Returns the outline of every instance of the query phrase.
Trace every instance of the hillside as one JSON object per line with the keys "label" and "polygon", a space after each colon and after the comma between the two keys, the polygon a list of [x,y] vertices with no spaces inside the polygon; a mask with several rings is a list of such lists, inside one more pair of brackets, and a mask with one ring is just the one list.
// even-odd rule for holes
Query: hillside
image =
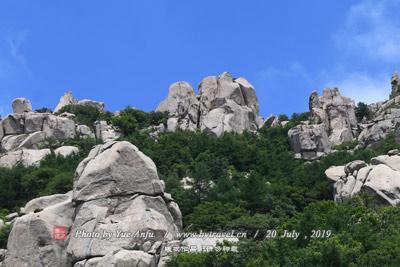
{"label": "hillside", "polygon": [[[0,120],[0,266],[72,266],[76,267],[109,266],[398,266],[400,262],[400,98],[399,77],[393,74],[389,100],[371,104],[357,103],[340,93],[338,88],[324,88],[322,96],[312,91],[309,101],[309,110],[302,113],[261,117],[255,88],[244,78],[236,78],[225,72],[220,75],[206,77],[200,82],[198,94],[188,82],[180,81],[171,85],[166,99],[152,112],[145,112],[131,107],[115,112],[107,111],[105,103],[92,100],[76,100],[71,91],[62,96],[54,111],[48,108],[33,111],[29,99],[17,98],[12,103],[13,113]],[[153,236],[97,237],[89,233],[118,233],[152,232]],[[181,233],[233,233],[243,236],[217,237],[182,236]],[[63,226],[65,236],[59,240],[54,236],[55,226]]]}

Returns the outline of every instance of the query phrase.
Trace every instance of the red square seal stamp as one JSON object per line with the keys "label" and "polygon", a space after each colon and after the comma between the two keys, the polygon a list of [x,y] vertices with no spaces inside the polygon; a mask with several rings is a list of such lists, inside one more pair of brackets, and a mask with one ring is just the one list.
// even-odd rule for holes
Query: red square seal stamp
{"label": "red square seal stamp", "polygon": [[67,227],[63,226],[58,226],[54,225],[53,228],[53,239],[56,240],[66,240],[67,238],[68,231]]}

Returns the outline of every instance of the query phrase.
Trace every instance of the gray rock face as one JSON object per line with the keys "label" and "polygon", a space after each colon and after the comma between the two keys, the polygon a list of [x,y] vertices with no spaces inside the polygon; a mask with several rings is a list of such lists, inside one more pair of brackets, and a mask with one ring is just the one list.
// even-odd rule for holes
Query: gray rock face
{"label": "gray rock face", "polygon": [[79,137],[82,138],[95,138],[95,135],[92,130],[88,126],[84,125],[78,125],[76,128],[76,132]]}
{"label": "gray rock face", "polygon": [[334,197],[335,201],[340,202],[348,201],[351,198],[361,192],[366,192],[376,197],[379,203],[387,204],[395,206],[399,205],[400,201],[400,156],[396,155],[393,156],[383,155],[372,159],[371,166],[360,160],[357,160],[349,163],[344,166],[332,167],[326,170],[325,173],[328,178],[334,182]]}
{"label": "gray rock face", "polygon": [[75,99],[71,91],[67,91],[60,99],[59,102],[54,110],[54,113],[59,113],[62,109],[64,107],[70,105],[77,105],[94,107],[100,111],[104,111],[104,103],[102,102],[87,99],[79,100],[79,101]]}
{"label": "gray rock face", "polygon": [[[73,193],[61,194],[43,197],[32,200],[21,210],[23,216],[15,219],[9,241],[5,262],[5,267],[22,266],[129,266],[157,266],[160,256],[162,243],[174,239],[182,226],[182,216],[178,206],[173,200],[170,195],[164,192],[165,184],[157,177],[157,170],[152,160],[139,151],[136,147],[127,142],[111,142],[96,146],[77,168]],[[64,226],[68,231],[68,235],[65,240],[53,240],[53,226]],[[96,234],[110,233],[109,237],[100,237]]]}
{"label": "gray rock face", "polygon": [[101,140],[104,142],[108,142],[117,139],[122,136],[122,134],[116,127],[109,125],[108,125],[106,121],[96,121],[95,124],[95,132],[96,138]]}
{"label": "gray rock face", "polygon": [[46,208],[42,211],[37,213],[31,213],[18,218],[13,225],[8,241],[6,257],[4,263],[6,267],[18,266],[23,267],[38,266],[58,266],[63,267],[71,266],[70,258],[66,251],[67,240],[53,240],[53,226],[64,226],[68,228],[72,225],[72,221],[74,209],[70,200],[68,200]]}
{"label": "gray rock face", "polygon": [[[145,242],[155,243],[157,241],[164,240],[166,233],[175,235],[179,230],[163,198],[159,196],[155,197],[140,195],[135,198],[127,197],[120,197],[101,199],[85,202],[78,207],[70,241],[67,252],[71,253],[74,259],[79,260],[96,256],[104,256],[107,252],[116,250],[122,248],[143,250]],[[107,232],[113,233],[113,236],[108,239],[94,238],[84,238],[80,237],[86,232],[96,232],[100,233]],[[119,231],[133,234],[130,238],[122,238],[117,236]],[[145,234],[148,233],[148,237],[140,236],[140,232]]]}
{"label": "gray rock face", "polygon": [[46,133],[42,131],[38,131],[27,135],[27,136],[23,141],[19,143],[18,148],[25,148],[34,149],[38,149],[39,145],[45,142],[47,138],[46,135]]}
{"label": "gray rock face", "polygon": [[32,106],[30,100],[29,100],[25,98],[15,98],[12,103],[13,113],[22,114],[25,112],[31,112],[32,110]]}
{"label": "gray rock face", "polygon": [[[164,197],[164,183],[159,180],[156,167],[151,159],[146,156],[133,145],[127,142],[109,142],[103,145],[96,146],[90,153],[88,157],[81,162],[76,171],[76,178],[74,184],[73,199],[78,205],[68,247],[68,251],[76,262],[96,256],[106,256],[108,252],[120,249],[139,250],[145,251],[148,243],[152,244],[164,240],[170,240],[182,227],[182,218],[179,208],[166,193]],[[114,234],[109,239],[95,238],[80,238],[86,232],[109,232]],[[118,232],[135,233],[131,236],[123,238],[117,236]],[[145,238],[138,233],[148,232],[149,236]]]}
{"label": "gray rock face", "polygon": [[327,128],[329,135],[329,139],[332,145],[338,145],[344,142],[353,140],[353,128],[357,128],[357,122],[354,109],[355,105],[353,101],[349,98],[342,96],[337,88],[329,89],[324,89],[322,97],[318,97],[314,91],[310,97],[310,103],[311,121],[318,123],[324,123]]}
{"label": "gray rock face", "polygon": [[77,101],[74,97],[71,91],[67,91],[60,99],[59,102],[54,110],[54,113],[58,113],[62,108],[68,105],[72,105],[77,103]]}
{"label": "gray rock face", "polygon": [[51,114],[45,113],[32,113],[34,112],[25,114],[25,121],[24,125],[25,133],[31,133],[44,130],[43,129],[43,126],[45,118],[49,116]]}
{"label": "gray rock face", "polygon": [[307,124],[301,124],[291,128],[288,132],[288,134],[292,148],[296,154],[300,155],[300,157],[306,159],[311,160],[319,158],[322,154],[330,152],[331,148],[331,144],[328,137],[324,124],[309,125]]}
{"label": "gray rock face", "polygon": [[24,115],[22,114],[17,114],[13,113],[15,114],[11,114],[6,117],[1,121],[1,125],[4,131],[4,135],[13,135],[20,134],[24,133]]}
{"label": "gray rock face", "polygon": [[54,115],[50,115],[44,119],[43,130],[46,134],[46,137],[58,140],[62,140],[70,138],[74,138],[76,133],[75,128],[75,123],[72,119],[61,117],[59,117]]}
{"label": "gray rock face", "polygon": [[77,179],[74,184],[74,199],[78,201],[85,201],[117,195],[127,195],[137,193],[141,193],[149,195],[163,194],[163,187],[161,182],[158,177],[156,167],[153,161],[141,152],[133,145],[128,142],[109,142],[103,145],[98,146],[92,150],[88,157],[81,162],[76,171]]}
{"label": "gray rock face", "polygon": [[177,129],[192,130],[199,130],[210,133],[216,136],[220,136],[225,132],[232,132],[241,133],[245,131],[255,132],[261,125],[262,120],[259,115],[258,101],[255,92],[254,88],[248,81],[243,78],[234,78],[228,73],[224,73],[219,76],[211,76],[204,78],[199,87],[199,94],[197,97],[192,87],[187,82],[178,82],[171,85],[168,97],[158,106],[157,111],[169,113],[168,130],[173,132]]}
{"label": "gray rock face", "polygon": [[76,136],[75,123],[72,119],[56,116],[48,113],[41,113],[25,112],[22,114],[18,114],[14,113],[7,116],[7,117],[0,121],[1,135],[1,150],[4,152],[10,151],[22,148],[37,149],[39,145],[47,139],[54,139],[59,141],[70,138],[74,138]]}
{"label": "gray rock face", "polygon": [[23,209],[23,212],[26,214],[32,213],[39,212],[43,210],[48,207],[67,201],[67,200],[71,200],[72,193],[69,193],[65,194],[58,194],[47,196],[41,197],[34,199],[33,199],[27,203]]}
{"label": "gray rock face", "polygon": [[322,155],[330,152],[332,147],[340,144],[354,140],[357,136],[357,122],[354,110],[355,106],[353,101],[347,97],[341,96],[337,88],[328,88],[323,91],[323,96],[318,96],[317,92],[312,92],[309,99],[310,118],[308,122],[305,122],[289,130],[289,136],[293,150],[296,152],[297,157],[307,159],[314,159],[318,158]]}
{"label": "gray rock face", "polygon": [[5,152],[13,150],[19,147],[22,142],[26,139],[28,135],[24,134],[19,134],[21,135],[9,135],[4,137],[1,141],[1,151],[5,151]]}
{"label": "gray rock face", "polygon": [[79,100],[77,103],[77,105],[86,106],[92,107],[98,109],[99,111],[103,111],[104,109],[105,104],[102,102],[86,99],[82,99],[84,100]]}
{"label": "gray rock face", "polygon": [[22,150],[11,151],[4,154],[0,156],[0,167],[7,168],[12,168],[17,165],[21,164],[27,167],[32,166],[39,166],[40,162],[48,155],[51,154],[51,153],[50,149],[43,149],[39,150],[29,149],[20,149]]}
{"label": "gray rock face", "polygon": [[134,250],[120,250],[113,252],[109,253],[104,257],[96,257],[91,259],[78,262],[73,267],[98,267],[119,266],[128,266],[149,267],[153,267],[157,266],[156,263],[156,256],[146,253],[142,251]]}

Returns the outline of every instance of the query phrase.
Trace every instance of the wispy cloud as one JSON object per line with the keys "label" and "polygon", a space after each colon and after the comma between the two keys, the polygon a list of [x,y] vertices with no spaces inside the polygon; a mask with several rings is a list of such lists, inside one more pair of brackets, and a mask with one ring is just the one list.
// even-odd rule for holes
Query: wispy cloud
{"label": "wispy cloud", "polygon": [[349,97],[358,102],[372,103],[375,102],[382,101],[388,98],[390,90],[390,76],[386,73],[376,75],[372,75],[364,73],[355,72],[351,73],[343,74],[339,75],[335,78],[324,82],[323,87],[330,87],[335,86],[339,88],[342,95]]}
{"label": "wispy cloud", "polygon": [[29,35],[27,31],[19,31],[14,34],[10,35],[8,35],[5,39],[6,42],[8,46],[9,51],[8,49],[9,54],[14,62],[20,66],[27,74],[31,75],[31,71],[25,56],[22,52],[22,47],[26,41]]}
{"label": "wispy cloud", "polygon": [[344,26],[334,37],[339,48],[345,49],[354,56],[363,57],[367,56],[369,59],[390,62],[398,62],[400,59],[400,16],[397,14],[400,9],[400,0],[383,0],[381,1],[363,1],[351,7],[348,12]]}
{"label": "wispy cloud", "polygon": [[307,82],[313,81],[312,80],[311,76],[308,72],[304,67],[304,66],[297,61],[293,61],[285,68],[279,68],[271,66],[268,67],[258,72],[257,75],[258,78],[264,80],[277,79],[290,79],[294,78],[299,79],[299,78]]}

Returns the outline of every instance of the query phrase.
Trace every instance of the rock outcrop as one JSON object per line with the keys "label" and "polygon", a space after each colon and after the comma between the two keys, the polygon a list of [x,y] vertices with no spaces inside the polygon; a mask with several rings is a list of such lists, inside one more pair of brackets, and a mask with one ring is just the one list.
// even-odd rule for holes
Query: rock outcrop
{"label": "rock outcrop", "polygon": [[71,91],[67,91],[60,99],[59,102],[54,110],[54,113],[58,113],[66,106],[71,105],[75,105],[88,106],[93,107],[103,112],[105,104],[102,102],[87,99],[79,100],[79,101],[75,99]]}
{"label": "rock outcrop", "polygon": [[35,149],[43,142],[47,139],[62,140],[76,137],[75,122],[71,119],[47,113],[40,113],[26,112],[22,114],[14,113],[9,115],[0,121],[0,127],[3,133],[3,137],[0,138],[1,144],[1,150],[5,152],[21,148]]}
{"label": "rock outcrop", "polygon": [[70,256],[66,252],[67,240],[55,240],[53,234],[54,226],[62,226],[68,229],[72,224],[74,209],[70,199],[45,208],[41,212],[34,213],[30,213],[21,217],[17,218],[13,225],[8,241],[4,265],[6,267],[18,266],[22,267],[39,266],[58,266],[63,267],[71,266]]}
{"label": "rock outcrop", "polygon": [[389,204],[395,206],[399,205],[400,201],[400,155],[391,153],[391,155],[383,155],[371,159],[371,164],[367,164],[363,161],[359,160],[353,161],[343,166],[333,166],[326,170],[325,173],[328,179],[334,183],[334,200],[337,202],[345,202],[361,192],[367,193],[375,197],[378,203],[385,204]]}
{"label": "rock outcrop", "polygon": [[[128,142],[109,142],[103,145],[96,146],[77,168],[73,192],[38,198],[29,202],[21,211],[22,216],[14,219],[4,263],[5,267],[18,266],[143,266],[157,266],[160,259],[161,248],[164,243],[173,240],[182,227],[182,217],[178,206],[173,200],[170,195],[164,192],[165,185],[158,177],[156,167],[152,160],[139,151],[136,147]],[[55,230],[54,226],[63,227],[65,234],[61,240],[56,240],[53,235]]]}
{"label": "rock outcrop", "polygon": [[122,134],[120,130],[116,127],[108,124],[107,123],[106,121],[96,121],[95,124],[95,137],[98,139],[104,141],[102,142],[107,142],[118,139],[118,138],[122,136]]}
{"label": "rock outcrop", "polygon": [[55,155],[59,156],[66,157],[79,153],[79,148],[74,146],[62,146],[54,150]]}
{"label": "rock outcrop", "polygon": [[28,99],[24,98],[16,98],[18,99],[14,99],[12,103],[13,113],[22,114],[26,112],[30,112],[32,111],[32,107],[31,103]]}
{"label": "rock outcrop", "polygon": [[341,95],[337,88],[328,88],[323,90],[323,96],[318,96],[317,92],[312,92],[309,101],[310,116],[309,121],[303,123],[289,130],[288,134],[293,148],[298,157],[306,159],[316,159],[325,154],[330,152],[333,147],[352,140],[357,137],[358,133],[357,122],[354,109],[355,107],[354,102],[350,99]]}
{"label": "rock outcrop", "polygon": [[219,76],[211,76],[204,78],[199,87],[199,95],[197,96],[189,83],[185,82],[176,82],[170,86],[168,97],[159,105],[156,111],[169,113],[169,118],[167,124],[168,131],[175,131],[176,129],[193,130],[199,130],[210,133],[216,136],[220,136],[225,132],[243,133],[245,131],[256,132],[262,124],[262,119],[259,115],[259,111],[258,100],[254,88],[248,81],[243,78],[233,78],[230,73],[225,72]]}
{"label": "rock outcrop", "polygon": [[42,149],[38,150],[32,149],[19,149],[21,150],[12,151],[5,153],[7,154],[0,155],[0,167],[5,168],[12,168],[17,165],[21,164],[26,167],[33,166],[39,166],[41,161],[48,155],[52,154],[51,153],[50,149]]}

